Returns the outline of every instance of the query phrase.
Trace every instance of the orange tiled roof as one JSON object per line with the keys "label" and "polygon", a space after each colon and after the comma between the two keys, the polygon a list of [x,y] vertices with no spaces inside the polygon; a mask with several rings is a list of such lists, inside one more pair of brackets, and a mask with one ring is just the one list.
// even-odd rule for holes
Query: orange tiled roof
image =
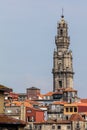
{"label": "orange tiled roof", "polygon": [[87,103],[81,103],[83,102],[76,104],[79,106],[87,106]]}
{"label": "orange tiled roof", "polygon": [[65,106],[87,106],[87,103],[78,102],[74,102],[72,103],[67,103],[63,105]]}
{"label": "orange tiled roof", "polygon": [[25,127],[26,123],[25,121],[24,123],[24,121],[13,118],[10,117],[6,115],[0,115],[0,124],[5,124],[3,125],[7,124],[11,125],[9,124],[13,125],[11,124],[18,125],[24,125]]}
{"label": "orange tiled roof", "polygon": [[85,121],[80,114],[72,114],[70,118],[70,121]]}
{"label": "orange tiled roof", "polygon": [[41,94],[37,95],[37,96],[41,98],[45,97]]}
{"label": "orange tiled roof", "polygon": [[87,99],[80,99],[81,102],[86,103],[87,103]]}
{"label": "orange tiled roof", "polygon": [[51,104],[58,105],[63,105],[67,102],[60,101],[56,101]]}
{"label": "orange tiled roof", "polygon": [[39,88],[33,87],[29,87],[31,88],[27,88],[27,90],[41,90]]}
{"label": "orange tiled roof", "polygon": [[77,103],[65,103],[64,106],[77,106]]}
{"label": "orange tiled roof", "polygon": [[29,103],[25,101],[21,102],[23,101],[14,101],[5,105],[8,106],[9,106],[13,104],[13,105],[17,106],[21,106],[22,104],[27,107],[31,107],[33,106]]}
{"label": "orange tiled roof", "polygon": [[56,91],[58,92],[54,92],[53,95],[56,94],[63,94],[63,91]]}
{"label": "orange tiled roof", "polygon": [[72,88],[65,88],[64,92],[76,92],[78,91]]}
{"label": "orange tiled roof", "polygon": [[33,107],[30,103],[26,102],[23,102],[24,106],[29,107]]}
{"label": "orange tiled roof", "polygon": [[36,122],[33,123],[36,124],[70,124],[71,122],[72,121],[66,120],[58,120],[60,121],[52,120],[48,120],[48,121]]}
{"label": "orange tiled roof", "polygon": [[31,104],[38,104],[39,106],[40,103],[34,100],[32,100],[26,99],[25,101],[30,103]]}
{"label": "orange tiled roof", "polygon": [[49,108],[46,106],[41,106],[38,108]]}
{"label": "orange tiled roof", "polygon": [[49,93],[42,95],[45,96],[52,96],[54,92],[47,92]]}
{"label": "orange tiled roof", "polygon": [[9,91],[11,89],[5,86],[0,84],[0,91]]}

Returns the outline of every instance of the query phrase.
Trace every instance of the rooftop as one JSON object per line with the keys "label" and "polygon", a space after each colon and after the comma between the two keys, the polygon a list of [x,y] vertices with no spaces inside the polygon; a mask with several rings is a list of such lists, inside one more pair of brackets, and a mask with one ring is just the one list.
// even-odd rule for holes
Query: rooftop
{"label": "rooftop", "polygon": [[67,102],[60,101],[56,101],[51,104],[58,105],[63,105]]}
{"label": "rooftop", "polygon": [[41,90],[39,88],[33,87],[29,87],[31,88],[27,88],[27,90]]}
{"label": "rooftop", "polygon": [[70,121],[85,121],[80,114],[72,114],[70,118]]}
{"label": "rooftop", "polygon": [[11,125],[9,124],[13,125],[11,124],[16,125],[21,125],[25,126],[26,125],[26,121],[25,123],[24,121],[13,118],[10,117],[6,115],[0,115],[0,124],[5,124],[3,125],[7,124]]}
{"label": "rooftop", "polygon": [[66,92],[76,92],[78,91],[72,88],[67,88],[63,91]]}
{"label": "rooftop", "polygon": [[33,107],[29,102],[23,101],[13,101],[13,103],[12,101],[10,105],[10,103],[6,104],[6,106],[19,106],[23,105],[27,107]]}
{"label": "rooftop", "polygon": [[43,95],[44,96],[52,96],[54,92],[49,92]]}
{"label": "rooftop", "polygon": [[5,86],[0,84],[0,91],[4,91],[2,92],[8,91],[11,89]]}

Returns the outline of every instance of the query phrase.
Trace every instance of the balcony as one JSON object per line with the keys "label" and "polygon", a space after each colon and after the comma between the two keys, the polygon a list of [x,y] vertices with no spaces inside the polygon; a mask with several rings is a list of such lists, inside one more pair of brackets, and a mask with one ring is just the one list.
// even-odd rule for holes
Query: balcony
{"label": "balcony", "polygon": [[52,109],[54,110],[50,109],[46,112],[49,114],[54,114],[63,113],[63,109],[59,109],[61,108],[57,109]]}

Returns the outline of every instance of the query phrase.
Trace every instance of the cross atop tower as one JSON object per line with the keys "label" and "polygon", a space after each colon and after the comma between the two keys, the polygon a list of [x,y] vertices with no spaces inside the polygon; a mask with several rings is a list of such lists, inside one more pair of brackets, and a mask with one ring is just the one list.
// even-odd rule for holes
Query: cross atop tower
{"label": "cross atop tower", "polygon": [[62,13],[61,18],[64,18],[63,11],[64,13],[64,9],[62,7]]}

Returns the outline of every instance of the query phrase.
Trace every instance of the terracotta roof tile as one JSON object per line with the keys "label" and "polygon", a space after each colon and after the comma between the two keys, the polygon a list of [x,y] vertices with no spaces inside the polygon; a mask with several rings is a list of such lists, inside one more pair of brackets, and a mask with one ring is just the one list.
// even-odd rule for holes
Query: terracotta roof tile
{"label": "terracotta roof tile", "polygon": [[21,106],[22,104],[27,107],[33,107],[31,104],[25,101],[21,102],[23,101],[14,101],[5,105],[8,106],[12,105],[11,106],[13,105],[14,106]]}
{"label": "terracotta roof tile", "polygon": [[[30,106],[30,109],[37,111],[43,112],[43,110],[40,110],[42,109],[32,107],[32,109]],[[28,108],[29,108],[29,107],[28,106]]]}
{"label": "terracotta roof tile", "polygon": [[69,92],[76,92],[78,91],[72,88],[67,88],[63,91],[66,92],[68,91]]}
{"label": "terracotta roof tile", "polygon": [[72,103],[67,103],[63,105],[65,106],[87,106],[87,103],[79,102],[74,102]]}
{"label": "terracotta roof tile", "polygon": [[5,86],[0,84],[0,91],[4,91],[2,92],[8,91],[11,89]]}
{"label": "terracotta roof tile", "polygon": [[29,87],[31,88],[27,88],[27,90],[41,90],[39,88],[33,87]]}
{"label": "terracotta roof tile", "polygon": [[65,103],[64,106],[77,106],[77,103]]}
{"label": "terracotta roof tile", "polygon": [[87,106],[87,103],[81,102],[76,102],[74,103],[78,105],[76,106]]}
{"label": "terracotta roof tile", "polygon": [[70,121],[85,121],[80,114],[72,114],[70,118]]}
{"label": "terracotta roof tile", "polygon": [[35,122],[33,123],[38,125],[39,124],[70,124],[72,122],[68,120],[58,120],[60,121],[52,120],[47,120],[49,121],[37,122]]}
{"label": "terracotta roof tile", "polygon": [[26,121],[25,123],[24,121],[13,118],[10,117],[6,115],[0,115],[0,124],[9,124],[22,125],[26,125]]}
{"label": "terracotta roof tile", "polygon": [[35,101],[31,100],[27,99],[28,100],[24,100],[32,105],[37,105],[42,104],[38,102],[34,100]]}
{"label": "terracotta roof tile", "polygon": [[54,92],[47,92],[49,93],[42,95],[45,96],[52,96]]}
{"label": "terracotta roof tile", "polygon": [[58,94],[63,94],[63,92],[61,91],[57,91],[59,92],[54,92],[53,95]]}
{"label": "terracotta roof tile", "polygon": [[51,104],[59,105],[63,105],[67,102],[56,101]]}
{"label": "terracotta roof tile", "polygon": [[37,96],[41,98],[45,97],[41,94],[37,95]]}
{"label": "terracotta roof tile", "polygon": [[80,99],[81,102],[86,103],[87,103],[87,99]]}

